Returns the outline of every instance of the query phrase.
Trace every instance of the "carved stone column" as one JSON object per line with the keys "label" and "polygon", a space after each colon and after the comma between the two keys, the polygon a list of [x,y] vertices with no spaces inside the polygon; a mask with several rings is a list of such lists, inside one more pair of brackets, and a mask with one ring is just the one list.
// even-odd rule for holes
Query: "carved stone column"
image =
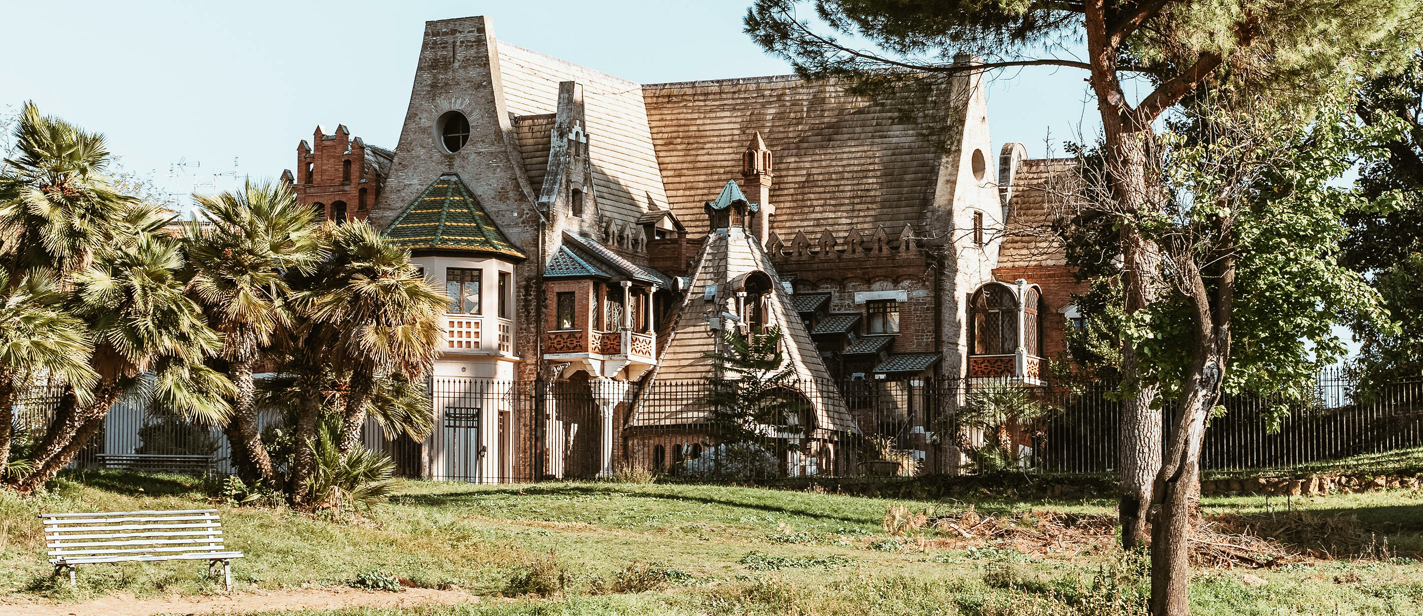
{"label": "carved stone column", "polygon": [[600,445],[600,453],[601,469],[597,476],[603,478],[611,477],[614,473],[613,462],[613,429],[614,413],[618,404],[625,401],[629,383],[602,377],[597,377],[591,380],[592,392],[595,402],[599,407],[601,424]]}

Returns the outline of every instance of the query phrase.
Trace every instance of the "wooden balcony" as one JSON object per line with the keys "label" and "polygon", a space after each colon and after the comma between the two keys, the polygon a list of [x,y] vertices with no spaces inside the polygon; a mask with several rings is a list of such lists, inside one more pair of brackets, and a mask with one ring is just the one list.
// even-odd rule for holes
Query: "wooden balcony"
{"label": "wooden balcony", "polygon": [[1048,368],[1046,359],[1030,355],[1018,356],[1014,354],[1002,355],[973,355],[968,357],[967,368],[967,377],[971,379],[997,379],[1041,385],[1045,383]]}
{"label": "wooden balcony", "polygon": [[629,380],[634,380],[653,367],[657,343],[653,333],[637,333],[630,330],[616,331],[556,330],[545,333],[544,358],[553,363],[569,363],[564,372],[564,377],[579,370],[586,370],[592,375],[613,378],[625,377]]}

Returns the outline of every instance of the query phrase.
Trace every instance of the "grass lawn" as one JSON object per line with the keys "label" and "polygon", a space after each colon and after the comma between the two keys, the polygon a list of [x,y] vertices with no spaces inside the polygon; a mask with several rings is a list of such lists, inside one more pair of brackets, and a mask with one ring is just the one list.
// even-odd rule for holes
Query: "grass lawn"
{"label": "grass lawn", "polygon": [[[1114,504],[1106,499],[924,502],[750,488],[673,484],[553,483],[519,486],[478,486],[407,481],[390,501],[350,520],[314,518],[284,510],[220,506],[229,545],[248,554],[232,566],[237,591],[343,585],[377,569],[425,587],[455,587],[487,598],[474,605],[398,612],[445,614],[782,614],[786,613],[909,614],[1006,614],[1115,613],[1108,603],[1141,590],[1113,547],[1025,555],[1008,544],[985,541],[955,549],[935,547],[933,530],[892,538],[880,527],[889,505],[1001,514],[1049,510],[1079,514],[1112,514]],[[1198,571],[1193,597],[1196,614],[1419,614],[1421,610],[1421,493],[1393,490],[1375,493],[1306,498],[1225,497],[1204,499],[1207,515],[1231,511],[1267,517],[1302,510],[1307,518],[1336,520],[1369,539],[1370,559],[1346,558],[1249,571],[1241,569]],[[37,512],[196,508],[210,505],[199,483],[188,478],[89,473],[62,478],[45,494],[28,500],[0,493],[0,601],[5,597],[75,602],[123,591],[139,596],[221,593],[221,585],[205,577],[203,564],[191,562],[80,566],[77,590],[50,578]],[[495,599],[561,584],[565,589],[544,596]],[[1266,583],[1244,584],[1248,572]]]}

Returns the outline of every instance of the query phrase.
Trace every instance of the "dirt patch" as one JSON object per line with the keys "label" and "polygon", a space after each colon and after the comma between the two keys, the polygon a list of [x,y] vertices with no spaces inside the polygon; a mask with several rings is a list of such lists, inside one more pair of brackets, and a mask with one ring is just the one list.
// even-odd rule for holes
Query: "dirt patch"
{"label": "dirt patch", "polygon": [[[1347,557],[1386,558],[1390,554],[1370,552],[1368,540],[1374,536],[1362,529],[1353,517],[1318,515],[1300,511],[1283,514],[1263,515],[1220,514],[1201,519],[1191,535],[1193,566],[1205,568],[1269,568],[1291,563]],[[961,549],[989,547],[1014,550],[1030,557],[1070,557],[1082,553],[1100,553],[1114,548],[1117,519],[1110,514],[1081,515],[1044,511],[999,516],[979,514],[972,509],[944,514],[913,511],[902,505],[890,505],[883,520],[883,530],[894,537],[924,530],[914,541],[917,548]]]}
{"label": "dirt patch", "polygon": [[226,614],[286,610],[330,610],[354,607],[383,608],[409,608],[432,605],[450,605],[479,602],[481,598],[462,591],[410,588],[402,592],[367,591],[342,587],[329,587],[246,593],[214,596],[137,599],[125,593],[117,594],[83,603],[61,604],[38,601],[18,602],[11,599],[0,599],[0,611],[7,616],[150,616],[158,614]]}

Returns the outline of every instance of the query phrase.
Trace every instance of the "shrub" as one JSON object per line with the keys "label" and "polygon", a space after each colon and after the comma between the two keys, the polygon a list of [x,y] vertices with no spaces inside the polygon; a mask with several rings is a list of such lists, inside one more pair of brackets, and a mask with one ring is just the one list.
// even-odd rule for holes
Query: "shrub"
{"label": "shrub", "polygon": [[681,586],[690,584],[696,581],[690,573],[658,563],[643,563],[636,560],[624,569],[615,573],[612,583],[607,587],[608,592],[617,593],[637,593],[660,590],[669,586]]}
{"label": "shrub", "polygon": [[657,478],[656,474],[652,471],[643,466],[632,465],[625,466],[616,471],[612,479],[615,482],[642,485],[647,485],[655,483]]}
{"label": "shrub", "polygon": [[565,591],[573,585],[574,577],[567,567],[560,562],[555,553],[551,551],[546,555],[539,557],[524,566],[511,577],[505,586],[505,593],[514,595],[527,594],[546,596]]}
{"label": "shrub", "polygon": [[399,578],[395,575],[378,569],[374,569],[368,572],[362,573],[349,583],[351,587],[385,591],[390,592],[401,592],[402,588]]}
{"label": "shrub", "polygon": [[319,432],[318,437],[312,444],[316,465],[315,470],[308,481],[313,501],[318,509],[329,509],[339,514],[343,511],[370,505],[385,499],[394,487],[394,464],[389,457],[372,452],[363,447],[357,447],[343,455],[339,450],[340,426],[332,422],[325,422]]}

